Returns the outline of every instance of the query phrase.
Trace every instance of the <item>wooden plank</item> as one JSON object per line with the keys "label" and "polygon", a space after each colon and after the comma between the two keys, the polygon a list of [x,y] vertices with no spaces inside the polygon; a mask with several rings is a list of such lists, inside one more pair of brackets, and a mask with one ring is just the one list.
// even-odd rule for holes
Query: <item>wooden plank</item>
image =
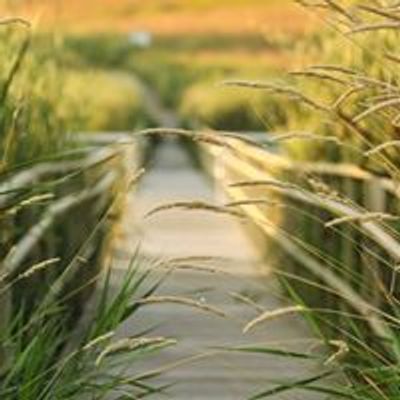
{"label": "wooden plank", "polygon": [[[228,216],[198,211],[184,212],[172,209],[149,218],[142,218],[148,211],[160,205],[178,201],[200,200],[211,203],[215,203],[215,194],[210,183],[198,171],[191,168],[189,161],[179,149],[178,145],[168,142],[161,147],[153,169],[144,177],[140,190],[131,197],[131,205],[125,218],[125,233],[115,254],[120,256],[113,273],[115,287],[123,283],[123,272],[138,244],[143,258],[140,267],[150,269],[155,281],[161,272],[149,260],[169,260],[175,258],[203,256],[210,258],[207,265],[216,271],[212,273],[177,268],[158,290],[157,295],[171,295],[192,298],[217,307],[227,314],[228,318],[219,318],[182,306],[163,304],[145,307],[123,327],[119,334],[124,337],[134,335],[148,327],[154,326],[153,335],[177,337],[178,344],[149,360],[136,363],[132,368],[132,376],[178,362],[176,367],[162,375],[160,384],[175,381],[179,383],[168,389],[168,395],[175,400],[193,400],[216,399],[220,400],[243,399],[270,385],[268,379],[283,379],[310,374],[315,367],[314,361],[289,361],[285,358],[267,355],[226,353],[196,358],[197,354],[204,354],[218,346],[263,343],[272,347],[304,351],[304,343],[315,340],[295,316],[287,316],[247,334],[241,333],[245,323],[257,315],[257,311],[233,298],[231,292],[254,297],[259,304],[267,309],[274,309],[283,306],[276,291],[276,281],[269,273],[268,267],[247,239],[238,222]],[[180,364],[180,360],[193,356],[192,362]],[[319,399],[319,394],[310,394],[308,400]],[[201,261],[193,261],[194,265],[202,265]],[[302,395],[293,392],[294,397]]]}

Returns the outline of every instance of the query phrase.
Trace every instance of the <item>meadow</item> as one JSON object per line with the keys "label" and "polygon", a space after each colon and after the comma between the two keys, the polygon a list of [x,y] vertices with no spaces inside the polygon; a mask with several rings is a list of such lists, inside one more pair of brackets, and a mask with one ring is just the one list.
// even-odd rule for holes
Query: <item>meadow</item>
{"label": "meadow", "polygon": [[[151,387],[137,381],[129,383],[121,374],[116,379],[104,372],[121,364],[121,353],[128,352],[134,344],[121,346],[117,352],[111,345],[112,331],[134,312],[131,302],[135,296],[144,297],[136,292],[146,276],[138,272],[135,259],[127,273],[124,287],[110,292],[107,255],[114,235],[116,219],[122,208],[128,173],[123,162],[125,150],[99,147],[79,135],[83,131],[100,131],[129,129],[137,124],[146,124],[147,119],[138,100],[138,92],[132,82],[119,74],[64,64],[60,56],[60,45],[54,35],[36,37],[29,22],[19,18],[6,18],[1,25],[1,47],[4,60],[1,69],[1,243],[2,268],[0,282],[1,326],[0,363],[0,397],[6,399],[61,399],[108,394],[117,387],[130,385],[142,395],[154,391]],[[137,351],[143,354],[173,343],[161,339],[136,342]],[[93,303],[91,310],[95,318],[88,327],[82,323],[88,301],[96,286],[104,288]],[[96,97],[92,96],[94,86],[88,86],[89,79],[96,88]],[[96,360],[100,367],[93,371]]]}
{"label": "meadow", "polygon": [[232,196],[237,198],[238,193],[255,200],[266,193],[278,203],[267,209],[255,206],[247,210],[267,235],[266,254],[275,254],[275,265],[286,291],[304,311],[304,315],[318,336],[337,351],[325,364],[330,374],[344,381],[343,385],[321,384],[326,375],[284,384],[274,390],[267,390],[255,398],[266,398],[301,386],[330,398],[367,399],[394,399],[398,397],[397,347],[398,343],[397,257],[398,233],[398,125],[398,59],[396,55],[398,8],[389,1],[376,5],[366,1],[338,2],[325,1],[321,7],[310,5],[314,12],[326,20],[328,31],[311,35],[300,44],[299,51],[307,53],[311,59],[308,66],[293,72],[280,82],[273,81],[235,80],[228,82],[229,86],[270,93],[286,116],[276,125],[277,133],[268,141],[280,144],[280,156],[285,153],[290,161],[265,153],[242,149],[242,158],[253,164],[253,173],[240,173],[240,157],[226,165],[240,182],[232,185]]}
{"label": "meadow", "polygon": [[[1,2],[0,47],[4,61],[0,69],[0,187],[1,258],[0,303],[4,311],[0,323],[0,397],[7,399],[54,399],[103,398],[128,387],[132,398],[150,397],[165,389],[150,383],[157,376],[142,374],[136,380],[124,374],[126,365],[177,343],[174,338],[149,337],[147,327],[138,327],[137,336],[115,339],[115,331],[145,304],[169,274],[153,280],[141,268],[142,259],[136,252],[120,288],[112,288],[110,250],[124,216],[125,195],[141,175],[137,164],[133,171],[124,164],[133,138],[158,133],[157,108],[172,113],[177,124],[161,133],[195,139],[190,149],[202,161],[201,170],[219,183],[231,201],[222,206],[180,203],[174,206],[230,214],[241,213],[258,227],[256,246],[268,259],[293,307],[259,314],[244,330],[294,311],[302,315],[328,356],[320,362],[321,370],[313,376],[276,385],[249,398],[262,399],[300,388],[309,393],[318,393],[325,399],[392,400],[399,399],[399,334],[398,265],[400,259],[398,201],[399,94],[397,45],[400,15],[396,2],[363,0],[306,2],[246,0],[144,1],[10,1]],[[251,346],[243,351],[265,355],[276,353],[285,358],[317,358],[313,350],[299,354]],[[130,145],[120,145],[100,132],[127,132]],[[88,303],[93,317],[88,325],[81,323]],[[225,178],[216,177],[214,164],[225,170]],[[219,158],[210,145],[228,150]],[[137,33],[145,34],[145,44],[137,42]],[[244,298],[249,304],[257,309],[252,299]]]}
{"label": "meadow", "polygon": [[[161,98],[163,104],[177,111],[186,122],[192,118],[219,128],[224,128],[220,121],[212,122],[216,115],[226,113],[228,118],[232,113],[244,114],[238,118],[250,123],[251,130],[261,130],[264,124],[265,108],[259,107],[260,100],[248,101],[249,95],[239,94],[231,106],[220,104],[229,102],[230,95],[220,95],[221,91],[213,90],[211,86],[217,86],[223,78],[234,77],[261,78],[267,76],[275,76],[283,67],[287,69],[302,62],[303,56],[293,60],[293,50],[303,37],[318,25],[318,19],[290,2],[269,1],[267,5],[262,1],[253,0],[249,1],[221,2],[197,1],[188,3],[184,1],[112,2],[70,2],[66,5],[41,2],[15,3],[13,12],[40,20],[40,31],[52,32],[57,25],[57,35],[62,37],[64,48],[59,53],[65,55],[66,63],[97,69],[117,70],[135,74],[152,88]],[[136,32],[146,32],[151,35],[151,45],[144,48],[131,43],[129,37]],[[209,104],[205,115],[196,115],[198,96]]]}

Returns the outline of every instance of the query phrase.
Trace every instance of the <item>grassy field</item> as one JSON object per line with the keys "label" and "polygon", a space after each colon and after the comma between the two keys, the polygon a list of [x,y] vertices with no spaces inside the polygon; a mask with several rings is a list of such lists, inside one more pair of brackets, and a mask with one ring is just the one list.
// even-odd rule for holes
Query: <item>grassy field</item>
{"label": "grassy field", "polygon": [[296,33],[307,31],[310,27],[309,18],[304,17],[304,12],[298,7],[294,6],[292,0],[270,0],[266,1],[252,0],[220,1],[216,2],[204,0],[189,1],[181,0],[157,0],[137,1],[121,0],[117,1],[109,0],[89,0],[84,2],[73,0],[67,2],[52,0],[16,1],[2,0],[4,5],[10,7],[15,12],[37,19],[42,27],[49,29],[55,26],[69,31],[126,32],[138,30],[148,30],[156,34],[220,33],[278,32],[285,31]]}
{"label": "grassy field", "polygon": [[[231,82],[233,86],[259,92],[267,92],[285,117],[278,121],[278,132],[274,139],[292,160],[300,162],[278,164],[270,163],[266,154],[262,169],[277,179],[245,180],[237,187],[248,187],[258,194],[258,187],[264,187],[263,195],[278,201],[271,217],[267,214],[265,231],[276,224],[270,232],[267,253],[271,260],[278,253],[277,269],[286,290],[298,304],[306,309],[305,315],[316,335],[337,351],[323,366],[344,382],[340,385],[321,384],[321,376],[312,376],[307,384],[303,381],[282,384],[274,390],[268,390],[253,399],[269,398],[275,393],[289,392],[293,387],[304,387],[311,392],[319,392],[323,399],[390,400],[399,398],[399,294],[397,274],[397,253],[399,241],[399,99],[399,59],[397,55],[398,27],[394,22],[398,20],[398,9],[391,0],[377,3],[362,1],[324,2],[334,29],[312,35],[301,43],[298,50],[309,55],[311,65],[288,76],[283,76],[281,81],[250,81]],[[393,241],[393,247],[376,235],[376,231],[386,232]],[[389,182],[396,190],[384,185]]]}
{"label": "grassy field", "polygon": [[[254,78],[263,79],[275,77],[283,68],[287,70],[302,62],[303,57],[293,59],[293,50],[301,40],[318,26],[318,18],[303,9],[290,0],[278,1],[243,0],[214,2],[205,0],[187,1],[180,0],[120,1],[105,0],[80,2],[73,0],[67,3],[47,0],[43,1],[3,1],[3,7],[10,13],[25,16],[34,21],[35,30],[46,36],[55,31],[63,43],[59,52],[65,65],[86,69],[102,69],[112,73],[116,71],[135,74],[157,92],[164,104],[179,113],[185,124],[193,117],[187,114],[192,109],[194,119],[198,122],[214,126],[235,128],[232,122],[211,121],[210,116],[219,114],[220,94],[209,88],[228,78]],[[247,128],[271,128],[270,124],[264,125],[264,120],[272,119],[254,105],[259,100],[253,100],[248,107],[232,104],[232,110],[227,112],[227,105],[221,112],[227,116],[238,112],[244,115],[238,119],[246,120],[249,107],[258,115]],[[202,86],[206,92],[202,98],[209,101],[207,118],[199,114],[193,104],[194,84],[198,94]],[[129,42],[129,34],[143,31],[152,35],[152,44],[145,48],[137,48]],[[139,124],[146,125],[146,117]],[[243,124],[237,128],[243,129]]]}
{"label": "grassy field", "polygon": [[[2,2],[3,15],[20,15],[33,20],[32,28],[23,23],[1,25],[0,46],[5,61],[0,68],[0,117],[1,161],[0,178],[5,186],[17,170],[40,165],[42,160],[71,160],[86,149],[78,148],[73,133],[84,131],[132,131],[157,124],[146,113],[142,82],[177,116],[181,127],[204,127],[233,131],[269,131],[265,144],[274,143],[285,157],[282,170],[268,164],[268,152],[263,161],[274,179],[242,182],[238,186],[267,186],[261,198],[238,201],[268,202],[274,190],[280,193],[276,216],[278,237],[291,240],[291,252],[278,250],[275,239],[267,242],[268,257],[277,259],[277,270],[287,294],[291,296],[331,355],[321,367],[345,382],[340,386],[320,384],[319,373],[308,382],[285,383],[254,398],[266,398],[299,386],[320,393],[330,399],[371,400],[399,400],[399,296],[397,287],[400,256],[398,202],[400,116],[398,6],[394,1],[322,1],[310,12],[287,0],[196,0],[98,1],[10,0]],[[45,285],[39,284],[14,303],[12,317],[0,336],[0,367],[0,398],[36,400],[77,398],[82,385],[90,394],[95,386],[101,396],[125,377],[96,385],[116,355],[135,357],[175,343],[171,338],[137,342],[134,337],[113,348],[113,331],[143,302],[138,290],[146,279],[132,268],[121,291],[97,308],[97,318],[66,358],[61,350],[67,345],[70,328],[66,303],[32,304],[33,312],[23,304],[40,297],[53,281],[42,271],[45,254],[64,255],[65,243],[82,237],[71,233],[65,240],[66,222],[58,219],[52,236],[36,247],[32,259],[39,262],[10,282],[7,289],[39,271],[48,280]],[[53,214],[52,205],[67,192],[88,183],[96,174],[89,168],[18,188],[14,198],[0,210],[2,258],[12,258],[15,247],[28,228]],[[100,221],[85,210],[84,229],[76,228],[81,233],[96,232]],[[154,394],[154,388],[142,382],[130,382],[142,398]],[[152,42],[143,46],[133,43],[131,33],[149,32]],[[311,273],[302,264],[316,265],[322,265],[322,274]],[[268,311],[258,317],[257,324],[277,315]],[[104,365],[104,369],[92,373],[92,364]],[[215,210],[232,212],[232,205]],[[327,29],[318,31],[323,18]],[[318,64],[300,71],[306,63]],[[328,275],[331,286],[320,277]],[[101,173],[109,169],[98,164]],[[108,293],[106,275],[104,297]],[[0,278],[0,303],[3,288]],[[145,293],[153,293],[157,284]],[[61,184],[72,183],[67,189]]]}
{"label": "grassy field", "polygon": [[[94,67],[85,67],[72,60],[66,60],[63,46],[56,34],[37,35],[25,20],[2,20],[0,28],[0,46],[4,59],[0,69],[0,189],[0,239],[1,274],[0,285],[0,398],[5,399],[72,399],[88,390],[103,394],[127,383],[99,381],[105,376],[93,375],[94,351],[89,361],[85,345],[99,349],[94,340],[116,328],[129,313],[127,302],[131,301],[138,285],[133,271],[126,287],[112,295],[103,293],[111,309],[111,317],[103,303],[96,323],[90,325],[75,342],[71,341],[71,332],[76,328],[95,281],[102,281],[107,288],[107,278],[100,273],[105,266],[105,258],[116,224],[108,217],[113,211],[115,219],[120,207],[124,177],[107,173],[117,167],[117,155],[89,158],[87,145],[76,140],[79,131],[126,130],[145,125],[145,113],[141,106],[139,91],[131,79],[119,73]],[[140,350],[159,348],[162,342],[139,343]],[[78,257],[85,261],[85,272],[80,269],[79,280],[75,274]],[[110,340],[105,340],[103,349],[110,345]],[[147,389],[143,388],[139,390],[142,396]],[[115,319],[118,308],[121,314]]]}

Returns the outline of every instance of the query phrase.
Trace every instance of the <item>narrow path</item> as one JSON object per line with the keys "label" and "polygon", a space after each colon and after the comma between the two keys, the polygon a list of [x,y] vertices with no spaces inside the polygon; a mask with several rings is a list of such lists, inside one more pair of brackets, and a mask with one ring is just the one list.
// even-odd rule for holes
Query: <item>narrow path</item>
{"label": "narrow path", "polygon": [[[215,202],[215,194],[206,180],[198,171],[193,169],[187,156],[175,142],[166,142],[160,147],[155,164],[145,178],[138,193],[132,193],[128,214],[125,218],[125,233],[116,250],[117,268],[124,269],[137,244],[141,242],[141,255],[146,258],[170,259],[175,257],[210,256],[219,258],[212,265],[217,267],[219,272],[213,274],[196,271],[175,271],[156,295],[184,296],[221,308],[229,317],[223,318],[201,312],[185,306],[160,304],[143,307],[137,316],[127,323],[121,334],[130,335],[148,327],[155,327],[152,334],[177,338],[179,342],[178,346],[163,351],[152,360],[135,365],[134,372],[155,368],[207,351],[218,346],[269,343],[270,347],[305,351],[310,344],[301,341],[308,335],[300,321],[292,316],[273,321],[258,329],[253,334],[243,335],[242,330],[245,323],[258,314],[250,307],[234,300],[230,294],[237,293],[251,296],[266,309],[275,309],[283,305],[273,293],[277,293],[273,278],[269,278],[270,285],[266,285],[256,273],[262,267],[267,274],[269,268],[262,266],[255,250],[248,241],[237,222],[230,217],[199,211],[185,211],[171,210],[155,215],[149,219],[143,219],[144,214],[155,207],[169,202],[187,200],[202,200]],[[168,390],[168,398],[179,400],[242,400],[268,386],[268,379],[280,379],[309,376],[311,366],[304,362],[294,362],[283,357],[231,353],[204,358],[172,370],[164,375],[160,383],[177,383]],[[318,399],[308,394],[291,394],[273,397],[277,399]],[[164,394],[158,398],[166,398]]]}
{"label": "narrow path", "polygon": [[138,77],[131,75],[131,79],[133,79],[136,85],[140,92],[142,99],[143,105],[151,119],[155,121],[158,125],[167,128],[174,128],[178,127],[179,123],[179,119],[177,115],[172,111],[164,107],[157,93],[150,87],[146,84]]}

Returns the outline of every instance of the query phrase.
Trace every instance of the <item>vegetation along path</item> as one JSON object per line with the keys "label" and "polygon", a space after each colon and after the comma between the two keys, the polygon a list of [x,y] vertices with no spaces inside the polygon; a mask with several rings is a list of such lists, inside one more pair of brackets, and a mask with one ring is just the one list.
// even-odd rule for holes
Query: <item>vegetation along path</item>
{"label": "vegetation along path", "polygon": [[[188,157],[176,142],[169,141],[160,146],[154,164],[145,177],[139,191],[131,194],[129,210],[130,215],[124,218],[126,222],[116,253],[118,257],[117,270],[125,268],[130,257],[140,243],[142,257],[166,260],[189,257],[214,257],[207,265],[217,270],[212,272],[189,269],[177,269],[162,286],[156,296],[178,296],[192,299],[205,305],[211,305],[226,313],[226,318],[193,308],[175,304],[155,304],[144,307],[134,319],[128,322],[121,333],[128,335],[138,331],[137,327],[155,327],[151,334],[172,337],[178,339],[178,345],[166,350],[141,366],[135,365],[134,371],[157,368],[200,354],[204,356],[176,367],[164,375],[161,383],[177,383],[167,391],[171,399],[245,399],[255,392],[268,386],[268,379],[284,380],[289,377],[309,376],[311,366],[303,361],[295,363],[283,357],[267,355],[254,355],[232,352],[212,354],[217,346],[235,346],[260,343],[281,349],[304,351],[311,343],[302,341],[307,332],[298,320],[290,316],[275,320],[245,335],[242,331],[244,324],[261,312],[238,300],[243,295],[255,299],[260,306],[267,310],[273,310],[283,305],[277,298],[273,280],[269,278],[270,285],[265,285],[256,274],[260,267],[267,271],[266,267],[261,265],[256,253],[239,226],[232,218],[203,211],[181,211],[172,209],[144,219],[146,213],[158,206],[177,201],[199,200],[212,202],[216,200],[213,188],[202,174],[192,167]],[[313,399],[308,393],[306,397],[299,395],[299,399]],[[290,393],[290,399],[295,399],[296,394]],[[288,398],[281,394],[280,399]]]}

